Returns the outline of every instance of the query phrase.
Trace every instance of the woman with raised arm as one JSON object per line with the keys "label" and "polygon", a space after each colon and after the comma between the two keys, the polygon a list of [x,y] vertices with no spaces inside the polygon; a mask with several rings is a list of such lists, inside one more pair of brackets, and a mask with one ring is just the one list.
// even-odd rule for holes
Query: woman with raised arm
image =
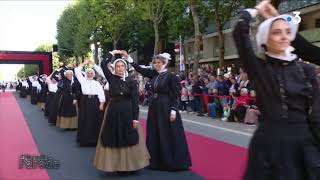
{"label": "woman with raised arm", "polygon": [[26,78],[27,84],[28,82],[27,95],[27,100],[30,100],[31,102],[31,97],[32,83],[33,79],[32,76],[30,76]]}
{"label": "woman with raised arm", "polygon": [[[122,58],[114,60],[114,55],[121,53],[119,50],[113,50],[108,56],[106,60],[102,61],[101,67],[105,76],[109,83],[109,94],[111,99],[106,109],[98,143],[94,163],[95,167],[100,170],[110,172],[121,172],[136,171],[149,165],[149,159],[150,157],[144,142],[143,132],[138,120],[139,115],[137,83],[128,76],[127,67],[127,62]],[[115,68],[113,74],[108,68],[108,63],[112,61]]]}
{"label": "woman with raised arm", "polygon": [[20,94],[21,99],[22,98],[26,98],[27,97],[27,93],[29,86],[26,79],[24,79],[26,78],[22,79],[21,83]]}
{"label": "woman with raised arm", "polygon": [[[255,82],[254,86],[257,96],[257,105],[261,112],[261,118],[257,129],[251,141],[249,148],[249,157],[247,165],[247,169],[244,178],[246,180],[318,180],[320,177],[320,128],[320,90],[316,79],[314,66],[303,62],[299,60],[300,56],[292,53],[293,49],[290,43],[295,39],[298,29],[298,25],[286,19],[295,18],[288,15],[278,15],[275,9],[270,5],[268,1],[263,1],[253,9],[248,9],[241,12],[238,24],[237,24],[233,33],[238,52],[249,78]],[[267,19],[259,25],[256,37],[257,41],[258,55],[256,55],[251,43],[249,34],[250,22],[258,13]]]}
{"label": "woman with raised arm", "polygon": [[66,68],[60,71],[61,78],[62,76],[61,81],[58,85],[58,92],[61,96],[59,102],[58,112],[58,116],[56,120],[56,126],[62,129],[68,129],[66,130],[75,129],[78,127],[77,110],[77,99],[78,93],[77,95],[76,85],[74,82],[74,74],[72,70]]}
{"label": "woman with raised arm", "polygon": [[38,101],[39,97],[38,99],[38,95],[41,90],[41,86],[38,80],[38,77],[37,76],[33,76],[32,79],[32,87],[30,95],[31,95],[31,104],[36,105]]}
{"label": "woman with raised arm", "polygon": [[56,76],[58,72],[57,71],[53,71],[48,77],[46,77],[45,83],[47,84],[48,88],[48,93],[45,105],[44,115],[47,117],[49,117],[51,111],[52,113],[54,105],[55,104],[59,104],[55,101],[58,101],[56,97],[56,93],[58,89],[58,81],[59,81],[57,77]]}
{"label": "woman with raised arm", "polygon": [[188,147],[180,114],[178,108],[178,103],[180,96],[180,84],[177,76],[168,72],[167,67],[169,60],[171,60],[170,54],[166,53],[163,53],[156,56],[153,61],[153,65],[154,69],[148,69],[140,67],[138,64],[134,63],[131,57],[124,51],[123,54],[136,70],[144,76],[151,79],[151,101],[149,107],[147,121],[147,146],[151,156],[150,166],[152,169],[172,171],[183,170],[187,170],[191,165],[191,160]]}
{"label": "woman with raised arm", "polygon": [[45,105],[47,97],[48,89],[48,87],[46,83],[45,83],[47,75],[44,74],[38,77],[38,81],[41,87],[40,91],[38,93],[38,100],[37,104],[39,108],[43,111],[45,110]]}
{"label": "woman with raised arm", "polygon": [[103,112],[102,112],[105,100],[105,97],[103,89],[99,82],[93,79],[95,75],[95,71],[90,68],[85,70],[85,78],[82,74],[82,70],[84,66],[89,64],[91,61],[87,60],[74,69],[76,77],[81,85],[82,94],[80,98],[79,109],[78,134],[78,139],[80,146],[88,146],[97,145],[98,137],[101,126],[103,116]]}

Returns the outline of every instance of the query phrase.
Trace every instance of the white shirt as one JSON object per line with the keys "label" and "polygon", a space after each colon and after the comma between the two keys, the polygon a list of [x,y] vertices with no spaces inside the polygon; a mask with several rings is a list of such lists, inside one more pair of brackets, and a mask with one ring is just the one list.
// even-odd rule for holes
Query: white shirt
{"label": "white shirt", "polygon": [[107,81],[106,84],[104,86],[104,90],[109,91],[109,83]]}
{"label": "white shirt", "polygon": [[104,75],[103,71],[100,66],[99,66],[95,64],[94,64],[93,68],[97,73],[98,74],[105,79],[106,79]]}
{"label": "white shirt", "polygon": [[27,82],[28,81],[22,81],[22,86],[26,87],[27,89],[29,86]]}
{"label": "white shirt", "polygon": [[32,87],[36,87],[37,88],[37,92],[40,92],[41,90],[41,86],[37,80],[32,82]]}
{"label": "white shirt", "polygon": [[56,92],[58,89],[57,83],[53,84],[55,83],[50,83],[49,85],[48,83],[48,88],[49,92],[51,92],[56,93]]}
{"label": "white shirt", "polygon": [[81,85],[81,89],[83,94],[86,95],[98,95],[99,101],[100,102],[105,102],[105,96],[104,91],[102,87],[99,82],[94,80],[90,80],[83,76],[81,72],[82,68],[83,67],[79,66],[74,69],[75,73],[75,74]]}
{"label": "white shirt", "polygon": [[236,91],[235,87],[234,89],[235,84],[234,85],[233,83],[229,89],[229,93],[235,93]]}

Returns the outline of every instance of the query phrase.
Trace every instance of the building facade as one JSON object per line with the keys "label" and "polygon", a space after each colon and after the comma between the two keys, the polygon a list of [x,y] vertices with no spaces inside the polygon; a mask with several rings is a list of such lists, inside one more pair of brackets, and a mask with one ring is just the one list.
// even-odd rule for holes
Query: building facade
{"label": "building facade", "polygon": [[[299,31],[303,36],[311,42],[319,46],[320,46],[320,0],[284,0],[279,6],[279,11],[281,14],[286,13],[292,14],[295,10],[300,12],[301,20]],[[218,67],[219,63],[219,38],[215,28],[214,21],[210,21],[207,29],[207,33],[202,37],[201,50],[201,58],[199,62],[200,67],[207,66],[211,66]],[[232,19],[227,25],[227,28],[223,31],[224,35],[225,51],[224,64],[227,66],[233,64],[240,65],[236,48],[233,40],[232,33],[233,28],[236,23],[236,19]],[[192,67],[194,50],[193,46],[194,42],[194,38],[184,40],[184,47],[186,67]],[[251,31],[251,35],[253,42],[255,39],[257,21]],[[175,71],[179,73],[179,54],[176,54],[176,60]]]}

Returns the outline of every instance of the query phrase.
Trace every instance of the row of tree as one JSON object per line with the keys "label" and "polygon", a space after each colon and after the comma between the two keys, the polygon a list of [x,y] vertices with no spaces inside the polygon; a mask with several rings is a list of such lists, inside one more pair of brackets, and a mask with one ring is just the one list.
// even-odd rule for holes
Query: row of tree
{"label": "row of tree", "polygon": [[[203,34],[205,33],[209,22],[214,22],[219,36],[219,65],[223,67],[225,50],[224,43],[224,36],[223,31],[226,24],[241,6],[246,7],[255,5],[257,0],[78,0],[66,8],[60,17],[57,23],[57,38],[60,58],[65,62],[69,58],[74,57],[77,64],[85,58],[92,49],[94,49],[94,59],[98,64],[98,48],[100,47],[104,53],[114,49],[122,49],[135,50],[140,48],[149,42],[154,42],[154,54],[157,54],[164,50],[164,45],[168,42],[176,41],[181,35],[182,39],[194,38],[194,53],[193,62],[194,71],[198,69],[198,64],[200,57],[200,48]],[[272,3],[279,5],[279,0]]]}

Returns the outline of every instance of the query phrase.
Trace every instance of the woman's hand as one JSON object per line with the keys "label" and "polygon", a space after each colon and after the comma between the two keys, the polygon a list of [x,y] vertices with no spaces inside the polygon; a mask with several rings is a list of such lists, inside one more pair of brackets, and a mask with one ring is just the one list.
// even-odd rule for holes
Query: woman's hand
{"label": "woman's hand", "polygon": [[76,105],[77,104],[77,100],[73,100],[73,105]]}
{"label": "woman's hand", "polygon": [[137,128],[137,127],[139,123],[139,121],[137,120],[133,120],[133,127],[136,128]]}
{"label": "woman's hand", "polygon": [[129,55],[128,55],[127,51],[123,50],[121,50],[122,56],[126,58],[128,58]]}
{"label": "woman's hand", "polygon": [[120,50],[114,50],[110,52],[113,56],[117,54],[122,54],[122,51]]}
{"label": "woman's hand", "polygon": [[171,123],[175,122],[176,120],[176,111],[175,110],[171,110],[170,117],[171,118],[169,118]]}
{"label": "woman's hand", "polygon": [[176,115],[170,115],[170,122],[172,123],[176,121]]}
{"label": "woman's hand", "polygon": [[103,111],[104,105],[102,104],[99,105],[99,110],[102,111]]}
{"label": "woman's hand", "polygon": [[270,4],[270,0],[265,0],[261,2],[254,8],[257,9],[259,13],[264,19],[268,19],[279,15],[279,14],[275,7],[274,7]]}
{"label": "woman's hand", "polygon": [[88,59],[87,58],[84,62],[84,65],[87,65],[91,63],[92,62]]}

